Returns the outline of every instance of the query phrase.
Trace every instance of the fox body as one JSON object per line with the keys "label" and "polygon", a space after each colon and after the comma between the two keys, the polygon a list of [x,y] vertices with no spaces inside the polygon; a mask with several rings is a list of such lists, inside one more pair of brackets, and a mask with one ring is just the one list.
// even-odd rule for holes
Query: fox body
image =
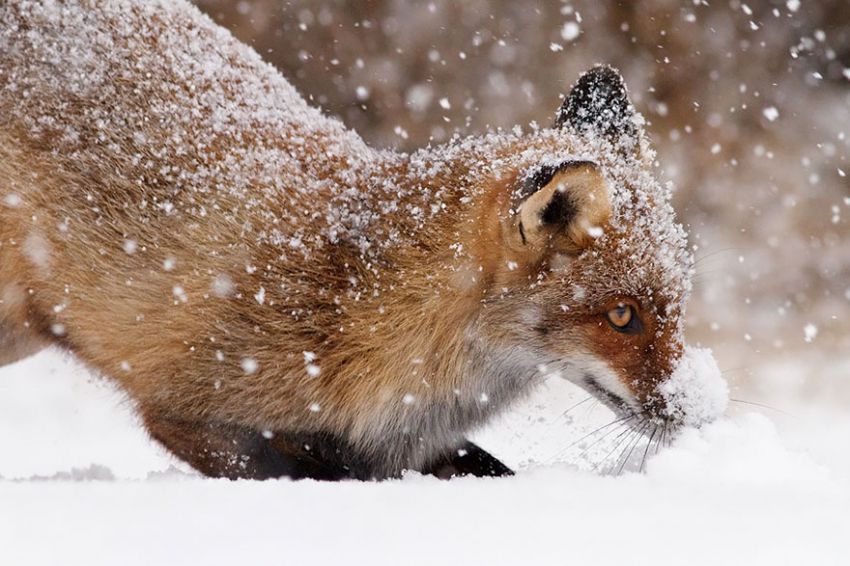
{"label": "fox body", "polygon": [[583,386],[620,412],[668,421],[674,417],[660,387],[674,372],[684,351],[682,323],[692,267],[682,228],[674,223],[668,195],[651,174],[652,155],[618,73],[601,66],[584,75],[563,104],[555,126],[458,140],[409,154],[371,149],[354,133],[309,106],[276,71],[185,2],[121,0],[3,2],[0,20],[0,362],[9,362],[56,343],[127,390],[152,436],[206,475],[233,477],[385,478],[409,469],[438,473],[508,474],[503,465],[463,439],[466,433],[528,391],[547,374],[556,373]]}

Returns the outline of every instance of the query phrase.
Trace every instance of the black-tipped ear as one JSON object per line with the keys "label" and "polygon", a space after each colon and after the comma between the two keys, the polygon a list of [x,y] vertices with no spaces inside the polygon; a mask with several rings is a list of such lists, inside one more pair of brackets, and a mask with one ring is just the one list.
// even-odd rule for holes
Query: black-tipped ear
{"label": "black-tipped ear", "polygon": [[637,139],[639,132],[634,120],[636,112],[629,99],[624,80],[617,70],[607,65],[597,65],[581,76],[558,111],[555,125],[558,129],[567,124],[578,132],[592,131],[606,136],[615,142],[625,137]]}

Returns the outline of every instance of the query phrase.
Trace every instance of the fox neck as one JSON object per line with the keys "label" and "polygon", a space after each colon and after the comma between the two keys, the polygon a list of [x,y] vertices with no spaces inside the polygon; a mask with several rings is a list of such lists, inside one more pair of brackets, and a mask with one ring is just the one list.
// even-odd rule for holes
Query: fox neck
{"label": "fox neck", "polygon": [[364,399],[364,406],[355,413],[358,417],[349,434],[350,441],[382,463],[384,469],[394,473],[402,469],[422,469],[435,457],[444,454],[460,444],[466,434],[506,407],[529,390],[539,377],[537,356],[523,348],[496,343],[480,330],[480,315],[458,298],[434,302],[424,309],[421,318],[413,316],[408,324],[399,325],[393,338],[383,341],[386,347],[371,357],[372,366],[386,377]]}
{"label": "fox neck", "polygon": [[539,375],[537,355],[518,347],[492,340],[482,329],[481,309],[504,281],[504,273],[517,269],[507,266],[499,221],[507,206],[509,186],[504,180],[488,180],[476,187],[448,183],[448,179],[469,179],[457,171],[469,168],[463,160],[448,164],[443,202],[446,208],[426,233],[428,239],[405,248],[392,257],[397,273],[396,288],[381,305],[382,319],[372,326],[368,343],[378,345],[362,356],[369,361],[369,372],[382,377],[374,380],[359,379],[361,407],[354,422],[349,424],[348,437],[356,447],[384,460],[385,470],[418,469],[432,458],[459,444],[465,434],[527,391]]}

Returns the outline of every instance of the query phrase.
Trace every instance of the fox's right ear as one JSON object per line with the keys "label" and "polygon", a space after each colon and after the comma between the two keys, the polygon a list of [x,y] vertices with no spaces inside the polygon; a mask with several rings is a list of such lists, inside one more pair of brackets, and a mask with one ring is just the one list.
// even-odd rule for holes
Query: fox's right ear
{"label": "fox's right ear", "polygon": [[519,180],[518,187],[514,192],[515,203],[503,225],[503,233],[511,248],[518,252],[528,253],[530,262],[539,259],[548,251],[574,254],[585,248],[602,233],[611,213],[608,184],[595,163],[588,161],[566,161],[558,164],[541,166]]}

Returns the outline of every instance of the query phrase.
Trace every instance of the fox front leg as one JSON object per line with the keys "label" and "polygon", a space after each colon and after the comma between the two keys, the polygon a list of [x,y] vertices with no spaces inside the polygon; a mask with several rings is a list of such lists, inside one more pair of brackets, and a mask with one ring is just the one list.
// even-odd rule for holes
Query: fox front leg
{"label": "fox front leg", "polygon": [[422,473],[430,474],[442,479],[449,479],[454,477],[471,475],[477,477],[496,477],[511,476],[515,473],[504,464],[493,456],[470,441],[465,441],[450,453],[436,461]]}

